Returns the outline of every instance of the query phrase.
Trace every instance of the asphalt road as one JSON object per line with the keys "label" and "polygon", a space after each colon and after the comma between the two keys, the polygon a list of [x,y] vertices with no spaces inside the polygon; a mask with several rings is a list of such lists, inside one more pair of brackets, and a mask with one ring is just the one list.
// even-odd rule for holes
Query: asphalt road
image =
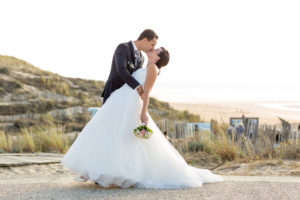
{"label": "asphalt road", "polygon": [[279,199],[281,200],[290,199],[300,200],[300,177],[286,177],[240,176],[224,176],[225,182],[203,184],[202,188],[184,189],[141,189],[131,188],[127,189],[113,188],[103,188],[91,182],[77,182],[73,180],[74,176],[67,176],[42,177],[30,177],[26,178],[22,177],[16,178],[14,177],[0,178],[0,200],[20,200],[35,199],[42,200],[53,199],[57,200],[64,199],[69,200],[82,199],[87,200],[94,199],[121,199],[136,200],[145,199],[149,200],[154,199],[181,199],[179,200],[188,199],[234,199],[238,200],[257,199],[261,200],[263,199],[274,200]]}

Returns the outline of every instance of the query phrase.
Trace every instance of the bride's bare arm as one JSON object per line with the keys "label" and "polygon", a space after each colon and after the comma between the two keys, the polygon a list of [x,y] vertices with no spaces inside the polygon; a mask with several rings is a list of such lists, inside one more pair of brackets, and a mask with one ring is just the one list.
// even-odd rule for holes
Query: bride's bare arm
{"label": "bride's bare arm", "polygon": [[[146,80],[144,86],[143,102],[143,106],[141,116],[143,115],[145,116],[147,111],[148,105],[149,104],[150,92],[153,86],[158,75],[159,70],[156,66],[155,64],[150,65],[152,66],[148,66],[148,68]],[[143,119],[142,120],[143,122]]]}

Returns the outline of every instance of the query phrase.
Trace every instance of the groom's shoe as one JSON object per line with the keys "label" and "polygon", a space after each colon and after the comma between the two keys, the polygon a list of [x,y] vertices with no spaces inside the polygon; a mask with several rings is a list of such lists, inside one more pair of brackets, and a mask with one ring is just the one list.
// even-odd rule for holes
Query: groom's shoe
{"label": "groom's shoe", "polygon": [[77,177],[73,179],[80,182],[86,182],[88,180],[86,179],[81,177]]}

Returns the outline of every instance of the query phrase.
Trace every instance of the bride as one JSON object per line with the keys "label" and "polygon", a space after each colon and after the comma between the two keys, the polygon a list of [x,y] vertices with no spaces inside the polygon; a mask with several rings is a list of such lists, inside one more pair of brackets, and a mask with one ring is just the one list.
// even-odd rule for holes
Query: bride
{"label": "bride", "polygon": [[[132,75],[140,84],[144,86],[144,93],[141,98],[135,89],[134,91],[129,85],[125,84],[120,88],[112,92],[110,96],[107,100],[86,125],[71,146],[61,161],[64,166],[77,173],[86,180],[91,180],[104,187],[117,186],[124,188],[134,187],[139,188],[178,188],[201,187],[203,183],[224,181],[222,177],[214,174],[210,171],[206,169],[201,169],[188,165],[184,159],[174,147],[168,141],[152,119],[147,110],[150,92],[155,81],[159,74],[161,68],[167,65],[169,60],[169,52],[162,47],[147,53],[148,59],[148,64],[146,68],[141,68],[135,71]],[[134,135],[133,130],[142,124],[143,121],[149,128],[153,130],[152,136],[148,139],[142,139]]]}

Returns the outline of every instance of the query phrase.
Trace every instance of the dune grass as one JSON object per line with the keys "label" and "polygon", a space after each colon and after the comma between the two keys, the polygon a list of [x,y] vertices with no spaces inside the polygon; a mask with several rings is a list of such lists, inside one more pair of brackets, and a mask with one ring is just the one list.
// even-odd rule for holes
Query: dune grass
{"label": "dune grass", "polygon": [[12,140],[11,136],[7,135],[6,135],[4,131],[0,131],[0,152],[11,152],[12,150]]}
{"label": "dune grass", "polygon": [[228,161],[234,161],[249,162],[254,160],[271,159],[279,159],[300,160],[300,145],[299,140],[290,140],[287,142],[283,142],[275,149],[267,132],[262,128],[260,129],[258,137],[254,140],[250,140],[248,137],[242,136],[236,140],[228,138],[226,134],[226,124],[215,124],[214,134],[211,134],[204,131],[196,132],[194,136],[181,139],[171,139],[171,142],[180,153],[184,155],[185,158],[191,158],[193,155],[193,159],[188,160],[203,162],[208,156],[215,161],[213,162],[222,163]]}
{"label": "dune grass", "polygon": [[[253,141],[248,138],[243,136],[236,140],[228,138],[226,134],[226,124],[214,124],[215,130],[214,134],[207,131],[199,131],[192,137],[176,139],[171,139],[170,141],[173,145],[184,157],[190,159],[191,161],[212,161],[218,163],[229,161],[239,161],[248,162],[253,160],[268,159],[285,159],[300,160],[300,145],[299,140],[283,142],[278,147],[274,148],[270,139],[264,129],[260,129],[258,137]],[[77,137],[69,137],[65,132],[65,127],[61,125],[57,125],[52,128],[42,129],[22,129],[22,134],[18,136],[11,136],[0,130],[0,152],[50,152],[65,153]]]}
{"label": "dune grass", "polygon": [[0,152],[16,153],[29,152],[27,153],[41,152],[65,153],[73,142],[75,138],[69,137],[66,135],[64,130],[64,126],[60,125],[55,126],[57,127],[53,127],[46,130],[40,129],[31,129],[25,128],[21,130],[21,135],[15,136],[11,136],[7,134],[3,131],[0,132]]}

